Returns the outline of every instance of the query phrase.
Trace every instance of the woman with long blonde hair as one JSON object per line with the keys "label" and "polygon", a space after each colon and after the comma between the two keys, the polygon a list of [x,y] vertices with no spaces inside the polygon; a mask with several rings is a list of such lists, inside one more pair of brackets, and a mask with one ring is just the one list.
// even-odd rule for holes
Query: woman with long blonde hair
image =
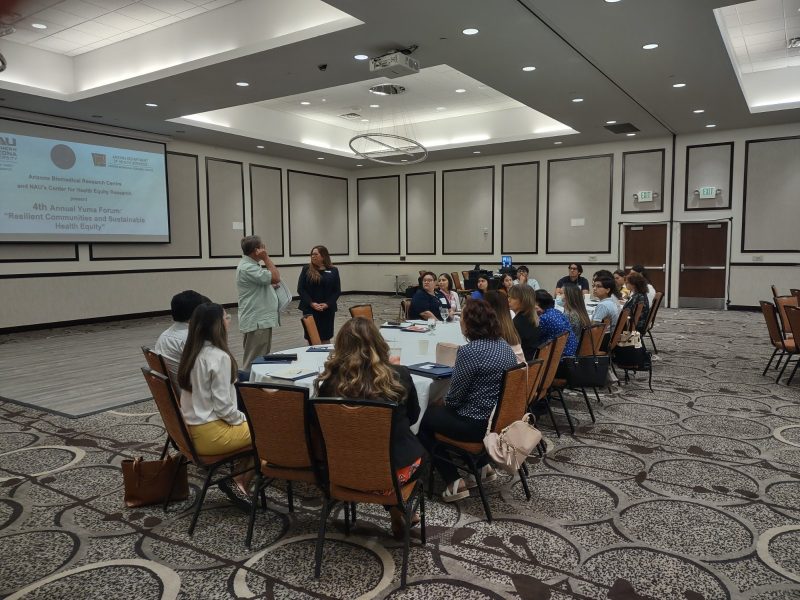
{"label": "woman with long blonde hair", "polygon": [[[419,419],[420,409],[416,389],[407,368],[390,362],[388,345],[373,322],[363,318],[354,318],[345,323],[336,335],[334,347],[325,365],[324,370],[315,383],[316,394],[320,396],[339,396],[347,398],[384,399],[397,403],[398,407],[393,414],[391,442],[398,480],[401,485],[410,481],[422,463],[424,448],[409,427]],[[390,510],[392,522],[392,531],[395,536],[402,536],[404,530],[403,513],[393,506]],[[419,520],[416,516],[413,525]]]}
{"label": "woman with long blonde hair", "polygon": [[513,323],[518,333],[525,360],[529,361],[534,358],[539,342],[540,334],[538,316],[536,310],[535,293],[532,287],[528,285],[515,285],[508,291],[508,302],[510,309],[515,312]]}
{"label": "woman with long blonde hair", "polygon": [[300,297],[299,309],[306,315],[312,314],[322,342],[328,344],[333,336],[334,320],[337,309],[337,300],[341,293],[341,285],[338,269],[332,264],[329,252],[325,246],[319,245],[311,248],[309,264],[303,267],[298,280],[297,290]]}
{"label": "woman with long blonde hair", "polygon": [[586,309],[581,289],[576,284],[566,283],[562,289],[564,301],[564,312],[569,320],[572,331],[578,340],[581,339],[583,328],[591,325],[591,320]]}
{"label": "woman with long blonde hair", "polygon": [[486,292],[484,299],[495,311],[500,326],[501,336],[511,347],[517,358],[518,362],[525,362],[525,357],[521,345],[521,340],[511,317],[511,312],[506,295],[499,290],[491,290]]}

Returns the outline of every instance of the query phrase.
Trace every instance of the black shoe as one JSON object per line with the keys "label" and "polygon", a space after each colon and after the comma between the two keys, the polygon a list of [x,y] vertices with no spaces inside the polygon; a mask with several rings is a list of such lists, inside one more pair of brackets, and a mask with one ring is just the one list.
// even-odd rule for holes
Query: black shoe
{"label": "black shoe", "polygon": [[222,491],[237,508],[249,513],[251,509],[250,499],[241,492],[238,485],[234,484],[232,486],[229,478],[221,481],[217,484],[218,488]]}

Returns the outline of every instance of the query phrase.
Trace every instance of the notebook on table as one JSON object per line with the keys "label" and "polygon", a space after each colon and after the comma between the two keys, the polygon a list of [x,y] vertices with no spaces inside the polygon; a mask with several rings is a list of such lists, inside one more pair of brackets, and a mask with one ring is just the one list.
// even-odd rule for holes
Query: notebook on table
{"label": "notebook on table", "polygon": [[307,348],[305,352],[331,352],[334,348],[334,344],[324,344],[322,345],[313,345]]}
{"label": "notebook on table", "polygon": [[435,379],[447,378],[452,376],[453,368],[449,366],[432,362],[424,362],[408,366],[409,371],[415,374]]}
{"label": "notebook on table", "polygon": [[253,360],[251,364],[263,364],[286,363],[290,363],[297,360],[297,354],[268,354],[266,355],[260,356]]}
{"label": "notebook on table", "polygon": [[307,369],[309,368],[293,367],[287,367],[287,368],[268,373],[269,377],[274,378],[295,381],[309,377],[318,375],[318,371]]}

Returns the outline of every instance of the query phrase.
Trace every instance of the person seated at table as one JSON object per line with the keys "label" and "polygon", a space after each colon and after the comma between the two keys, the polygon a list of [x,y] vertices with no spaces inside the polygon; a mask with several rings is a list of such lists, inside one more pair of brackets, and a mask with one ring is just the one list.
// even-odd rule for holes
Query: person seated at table
{"label": "person seated at table", "polygon": [[477,277],[476,290],[472,291],[470,298],[473,299],[480,300],[484,298],[484,294],[489,288],[489,279],[488,275],[482,274]]}
{"label": "person seated at table", "polygon": [[571,328],[577,339],[581,339],[583,328],[592,324],[585,306],[584,297],[580,289],[577,285],[570,283],[566,283],[563,288],[564,302],[564,313],[567,317],[570,323]]}
{"label": "person seated at table", "polygon": [[460,312],[460,299],[458,293],[455,291],[453,281],[451,275],[447,273],[443,273],[439,275],[437,283],[438,289],[447,299],[450,305],[449,318],[451,319],[456,312]]}
{"label": "person seated at table", "polygon": [[188,323],[195,308],[199,305],[210,301],[208,298],[193,290],[185,290],[173,296],[171,300],[171,312],[173,324],[159,335],[153,350],[164,357],[168,369],[176,375],[188,334]]}
{"label": "person seated at table", "polygon": [[611,271],[604,269],[602,269],[597,271],[593,274],[592,281],[593,282],[597,281],[600,277],[609,277],[613,278],[613,275]]}
{"label": "person seated at table", "polygon": [[631,270],[627,277],[627,284],[631,291],[630,297],[622,308],[629,310],[632,317],[638,304],[642,304],[644,308],[637,323],[634,325],[642,336],[646,333],[646,324],[650,306],[648,299],[648,293],[647,283],[644,277],[638,272]]}
{"label": "person seated at table", "polygon": [[510,274],[507,273],[502,276],[501,282],[501,287],[497,290],[504,294],[507,296],[508,292],[514,284],[514,280]]}
{"label": "person seated at table", "polygon": [[[429,453],[435,445],[435,434],[440,433],[452,439],[467,442],[479,442],[483,440],[489,419],[501,395],[504,372],[518,363],[511,347],[502,339],[500,326],[495,312],[486,301],[469,299],[462,308],[461,329],[468,343],[458,348],[450,386],[443,405],[429,405],[423,417],[418,437]],[[453,502],[469,496],[469,488],[476,486],[474,480],[460,478],[455,466],[439,457],[433,463],[447,485],[442,497],[445,502]],[[487,456],[479,465],[481,482],[488,482],[498,477],[489,465]]]}
{"label": "person seated at table", "polygon": [[517,269],[517,278],[514,282],[515,285],[526,285],[532,288],[534,291],[540,289],[540,284],[536,279],[529,277],[529,270],[527,266],[521,265]]}
{"label": "person seated at table", "polygon": [[565,315],[555,308],[555,299],[545,290],[540,289],[535,292],[535,298],[537,309],[539,316],[540,345],[554,339],[564,332],[568,332],[569,336],[563,352],[562,357],[575,355],[578,347],[578,339],[572,330],[569,320]]}
{"label": "person seated at table", "polygon": [[421,319],[426,320],[432,319],[443,320],[441,313],[442,308],[449,314],[450,306],[448,299],[436,287],[436,275],[432,272],[428,271],[423,273],[421,280],[422,287],[418,289],[412,298],[409,313],[409,319],[417,320]]}
{"label": "person seated at table", "polygon": [[[237,409],[237,397],[234,383],[237,378],[237,364],[228,347],[227,334],[230,317],[221,305],[208,302],[196,307],[189,322],[187,340],[178,369],[178,383],[181,389],[180,409],[197,452],[201,455],[218,455],[227,454],[253,446],[245,415]],[[250,470],[233,477],[241,495],[248,496],[247,488],[254,473]],[[218,486],[232,499],[240,501],[233,493],[225,479]],[[237,472],[247,467],[248,463],[236,466]]]}
{"label": "person seated at table", "polygon": [[600,276],[593,284],[593,294],[599,301],[592,315],[592,321],[598,324],[609,318],[609,324],[606,329],[606,333],[613,332],[616,327],[621,307],[618,301],[618,296],[619,292],[616,289],[616,283],[612,277],[604,276]]}
{"label": "person seated at table", "polygon": [[[391,364],[388,345],[375,325],[371,320],[358,317],[345,322],[335,337],[334,348],[325,364],[324,370],[315,383],[316,395],[326,397],[339,397],[361,399],[386,399],[398,405],[392,416],[390,445],[396,472],[401,486],[413,479],[423,461],[425,450],[410,428],[419,419],[420,409],[417,392],[408,369],[398,364]],[[396,536],[402,536],[404,531],[404,515],[397,507],[390,507],[392,533]],[[412,524],[416,524],[420,518],[415,515]]]}
{"label": "person seated at table", "polygon": [[630,291],[627,286],[626,275],[625,270],[619,269],[613,272],[613,278],[614,278],[619,296],[622,300],[626,300],[630,295]]}
{"label": "person seated at table", "polygon": [[539,321],[536,309],[534,289],[527,285],[517,285],[509,292],[508,301],[510,309],[514,311],[513,323],[519,336],[524,356],[526,361],[533,360],[537,348],[540,343],[540,333],[538,325]]}
{"label": "person seated at table", "polygon": [[517,358],[518,362],[525,362],[525,357],[523,352],[519,335],[512,320],[511,313],[506,295],[499,290],[493,291],[491,290],[486,292],[485,299],[495,312],[497,316],[501,331],[501,336],[511,347]]}
{"label": "person seated at table", "polygon": [[646,270],[644,266],[637,264],[631,267],[631,271],[637,272],[642,275],[646,282],[647,288],[647,293],[649,305],[652,306],[653,302],[655,298],[656,291],[654,287],[651,283],[648,275]]}
{"label": "person seated at table", "polygon": [[582,275],[583,271],[582,265],[578,263],[570,263],[568,266],[568,274],[558,280],[553,296],[556,297],[562,295],[563,287],[566,283],[572,283],[578,285],[584,294],[588,294],[590,290],[588,282]]}

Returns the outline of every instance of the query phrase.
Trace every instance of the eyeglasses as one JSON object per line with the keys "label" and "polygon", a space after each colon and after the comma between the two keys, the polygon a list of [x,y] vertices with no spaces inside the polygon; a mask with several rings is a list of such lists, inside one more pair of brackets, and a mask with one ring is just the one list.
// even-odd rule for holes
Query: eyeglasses
{"label": "eyeglasses", "polygon": [[571,271],[578,271],[578,268],[576,267],[569,267],[568,270]]}
{"label": "eyeglasses", "polygon": [[422,283],[427,283],[434,282],[435,280],[430,278],[426,278],[422,280],[424,282]]}

